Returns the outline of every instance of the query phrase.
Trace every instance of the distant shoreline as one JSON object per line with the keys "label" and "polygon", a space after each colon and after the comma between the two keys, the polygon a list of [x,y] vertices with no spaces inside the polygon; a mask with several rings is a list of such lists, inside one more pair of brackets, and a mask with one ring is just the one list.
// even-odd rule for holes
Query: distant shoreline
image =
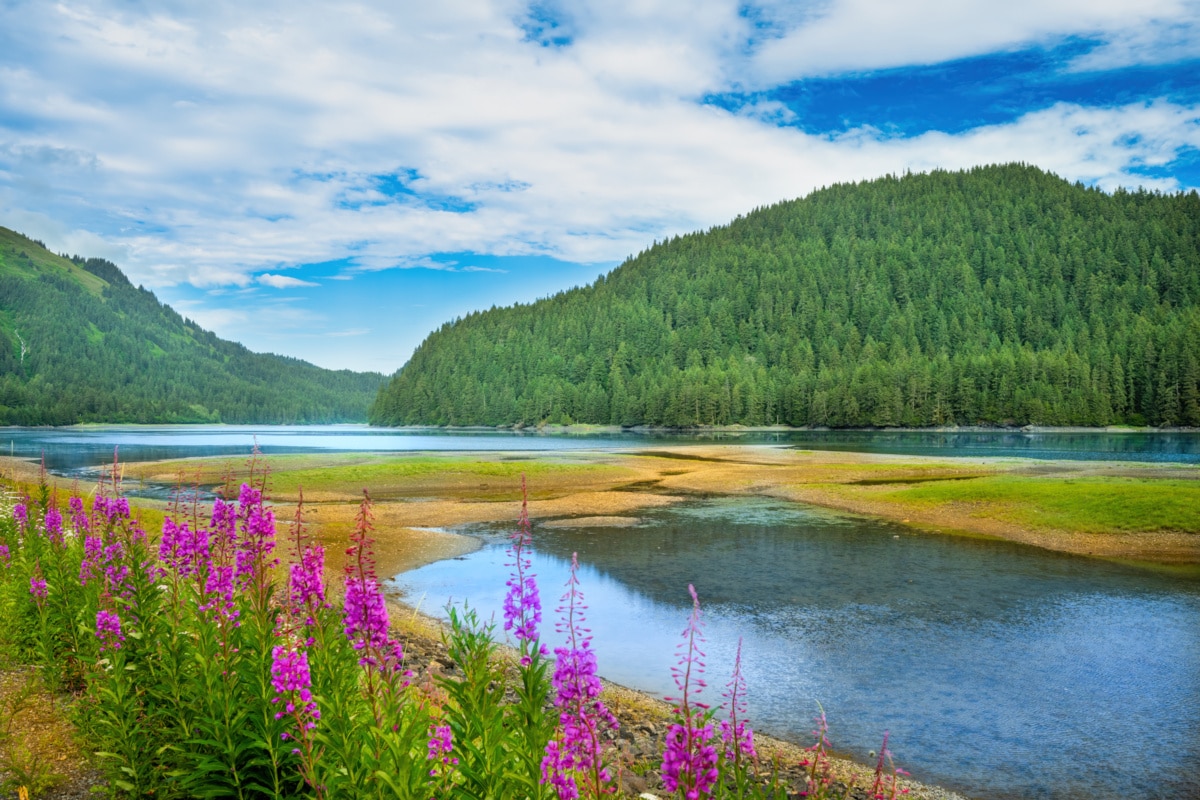
{"label": "distant shoreline", "polygon": [[1105,426],[969,425],[926,427],[844,427],[770,425],[766,426],[745,426],[741,425],[676,427],[643,425],[629,426],[576,423],[565,425],[560,424],[476,426],[424,425],[374,426],[364,422],[300,423],[176,423],[85,422],[69,425],[2,425],[0,429],[16,430],[119,427],[136,428],[177,427],[212,428],[364,428],[386,430],[541,433],[551,434],[614,433],[650,434],[673,433],[976,433],[1139,433],[1200,433],[1200,428],[1184,426],[1165,427],[1114,425]]}

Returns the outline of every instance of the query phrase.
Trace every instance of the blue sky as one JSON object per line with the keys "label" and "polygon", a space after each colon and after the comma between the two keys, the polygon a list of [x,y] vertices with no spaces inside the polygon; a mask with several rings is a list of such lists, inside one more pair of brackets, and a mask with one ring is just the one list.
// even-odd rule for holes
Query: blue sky
{"label": "blue sky", "polygon": [[0,2],[0,223],[46,241],[54,250],[108,257],[178,310],[228,338],[326,366],[394,372],[432,329],[474,309],[527,301],[591,280],[657,239],[723,223],[740,213],[836,182],[902,172],[1021,160],[1104,189],[1140,186],[1172,192],[1200,188],[1200,0],[800,0],[572,0],[446,0],[438,4],[183,1]]}

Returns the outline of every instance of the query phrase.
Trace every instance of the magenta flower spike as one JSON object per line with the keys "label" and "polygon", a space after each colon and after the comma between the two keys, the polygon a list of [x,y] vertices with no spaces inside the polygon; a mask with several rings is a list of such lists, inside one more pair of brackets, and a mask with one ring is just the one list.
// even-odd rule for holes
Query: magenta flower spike
{"label": "magenta flower spike", "polygon": [[556,663],[552,683],[555,693],[553,702],[560,712],[560,733],[547,744],[542,764],[542,781],[553,786],[560,800],[572,800],[579,797],[578,775],[583,774],[591,796],[602,794],[612,777],[605,763],[605,733],[619,728],[617,720],[600,699],[602,688],[597,672],[596,654],[591,648],[591,637],[584,626],[586,606],[579,586],[577,554],[573,554],[570,576],[559,609],[563,619],[555,628],[567,638],[566,646],[555,649]]}
{"label": "magenta flower spike", "polygon": [[271,674],[272,685],[277,694],[271,701],[277,704],[282,703],[282,709],[275,714],[275,719],[281,719],[286,715],[295,716],[298,724],[306,730],[313,730],[320,718],[320,711],[311,694],[311,677],[306,651],[281,645],[273,648]]}
{"label": "magenta flower spike", "polygon": [[313,615],[317,609],[325,605],[324,564],[324,548],[319,545],[310,545],[302,552],[300,562],[291,566],[289,580],[289,597],[294,610],[307,612],[306,624],[316,624]]}
{"label": "magenta flower spike", "polygon": [[69,499],[69,509],[71,513],[73,527],[77,536],[81,536],[85,535],[89,532],[90,526],[89,518],[85,511],[82,498],[74,496]]}
{"label": "magenta flower spike", "polygon": [[90,580],[97,576],[104,553],[103,543],[99,536],[86,535],[84,542],[84,557],[81,563],[79,578],[82,585],[86,586]]}
{"label": "magenta flower spike", "polygon": [[30,592],[39,608],[48,596],[48,585],[41,573],[40,566],[35,566],[35,570],[30,579]]}
{"label": "magenta flower spike", "polygon": [[119,615],[114,611],[102,608],[97,613],[95,634],[100,643],[100,652],[120,649],[125,639],[121,627],[121,621]]}
{"label": "magenta flower spike", "polygon": [[209,526],[218,546],[235,543],[237,538],[236,524],[237,520],[236,510],[234,506],[225,502],[221,498],[217,498],[214,502]]}
{"label": "magenta flower spike", "polygon": [[0,565],[7,569],[11,564],[11,554],[8,546],[0,542]]}
{"label": "magenta flower spike", "polygon": [[427,759],[436,762],[429,772],[430,776],[436,776],[438,771],[438,764],[444,767],[457,765],[459,762],[457,758],[453,756],[453,743],[452,730],[449,725],[432,725],[427,746]]}
{"label": "magenta flower spike", "polygon": [[205,529],[192,530],[186,521],[178,525],[173,519],[168,517],[164,522],[159,551],[159,559],[181,578],[195,574],[209,558],[209,534]]}
{"label": "magenta flower spike", "polygon": [[679,664],[671,670],[681,697],[672,699],[678,703],[674,711],[679,721],[668,727],[662,763],[662,778],[665,789],[672,792],[680,791],[687,800],[696,800],[710,793],[718,777],[716,748],[710,743],[714,734],[713,727],[705,715],[706,705],[695,700],[692,695],[699,692],[705,685],[702,676],[704,671],[703,652],[699,649],[704,640],[701,630],[700,605],[694,586],[689,584],[688,589],[693,601],[693,608],[679,648]]}
{"label": "magenta flower spike", "polygon": [[236,539],[235,562],[235,579],[242,588],[248,586],[262,572],[276,565],[277,561],[270,557],[275,547],[275,524],[274,513],[263,504],[262,492],[242,483],[237,514],[240,519],[240,531]]}
{"label": "magenta flower spike", "polygon": [[13,506],[13,517],[17,524],[19,532],[24,533],[28,520],[28,515],[27,506],[23,503],[19,503]]}
{"label": "magenta flower spike", "polygon": [[521,644],[523,653],[522,663],[528,665],[530,659],[525,650],[525,645],[534,643],[538,638],[542,612],[541,603],[535,575],[531,572],[532,562],[526,551],[532,544],[531,525],[528,515],[526,482],[522,474],[522,507],[517,531],[512,535],[510,546],[506,552],[510,560],[505,564],[513,570],[510,579],[506,582],[507,590],[503,604],[504,629],[511,632]]}
{"label": "magenta flower spike", "polygon": [[49,541],[55,544],[63,544],[63,517],[60,511],[55,507],[52,506],[46,510],[43,522],[44,531]]}
{"label": "magenta flower spike", "polygon": [[234,600],[234,579],[232,566],[218,564],[210,560],[207,567],[204,591],[207,600],[198,608],[203,612],[214,611],[228,621],[236,620],[240,613],[236,608]]}
{"label": "magenta flower spike", "polygon": [[359,661],[360,665],[376,667],[384,670],[395,671],[400,669],[403,656],[402,644],[391,639],[389,634],[390,624],[384,596],[375,578],[346,578],[344,604],[344,631],[353,648],[362,652]]}

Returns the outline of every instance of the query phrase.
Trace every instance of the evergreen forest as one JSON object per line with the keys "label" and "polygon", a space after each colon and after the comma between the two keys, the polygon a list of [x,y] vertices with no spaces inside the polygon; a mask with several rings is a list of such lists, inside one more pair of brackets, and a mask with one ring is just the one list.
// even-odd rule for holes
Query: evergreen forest
{"label": "evergreen forest", "polygon": [[1120,190],[1110,193],[1066,181],[1031,166],[1014,164],[880,178],[822,189],[800,199],[758,209],[724,226],[655,244],[593,283],[531,303],[479,312],[447,323],[429,337],[379,394],[369,413],[373,424],[524,425],[570,422],[688,427],[705,425],[882,426],[1001,425],[1200,425],[1200,195]]}
{"label": "evergreen forest", "polygon": [[57,256],[35,241],[0,227],[0,424],[56,425],[92,422],[168,423],[199,422],[252,423],[320,423],[365,420],[368,408],[384,378],[380,374],[325,370],[298,359],[254,353],[239,344],[220,339],[158,301],[152,292],[133,286],[117,266],[105,260]]}

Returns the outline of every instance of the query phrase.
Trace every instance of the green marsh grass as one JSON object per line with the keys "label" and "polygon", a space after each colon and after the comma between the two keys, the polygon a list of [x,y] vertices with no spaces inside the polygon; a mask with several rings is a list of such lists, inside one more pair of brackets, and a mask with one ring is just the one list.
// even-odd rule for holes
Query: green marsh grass
{"label": "green marsh grass", "polygon": [[969,480],[950,480],[918,483],[880,492],[872,498],[923,509],[952,504],[976,506],[975,514],[1036,528],[1079,531],[1090,533],[1120,533],[1144,531],[1179,531],[1200,534],[1200,481],[1176,480],[1153,480],[1111,477],[1050,478],[1013,475],[995,475]]}

